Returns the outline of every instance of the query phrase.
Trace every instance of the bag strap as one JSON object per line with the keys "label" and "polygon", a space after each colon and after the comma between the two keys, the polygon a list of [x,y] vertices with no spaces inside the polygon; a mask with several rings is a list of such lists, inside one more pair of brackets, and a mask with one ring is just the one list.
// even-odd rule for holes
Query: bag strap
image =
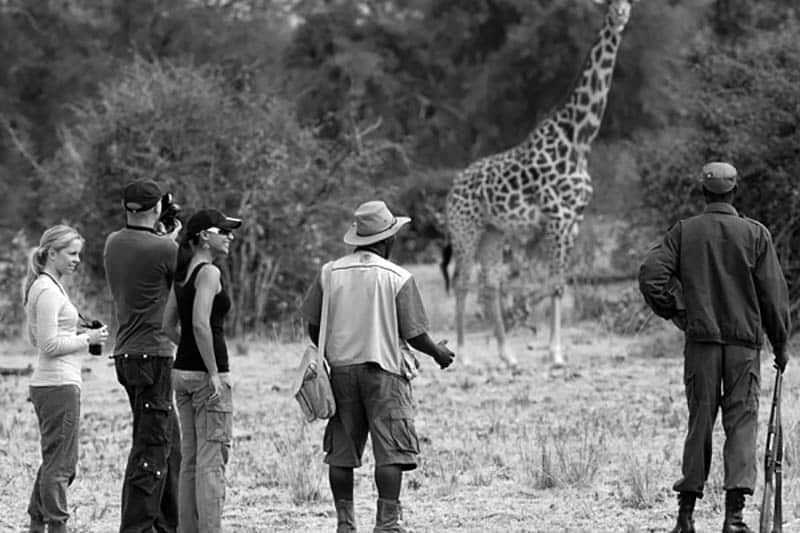
{"label": "bag strap", "polygon": [[329,303],[330,268],[330,265],[324,265],[321,271],[320,280],[323,294],[321,311],[320,330],[318,341],[317,357],[320,364],[324,359],[324,355],[325,351],[327,323]]}

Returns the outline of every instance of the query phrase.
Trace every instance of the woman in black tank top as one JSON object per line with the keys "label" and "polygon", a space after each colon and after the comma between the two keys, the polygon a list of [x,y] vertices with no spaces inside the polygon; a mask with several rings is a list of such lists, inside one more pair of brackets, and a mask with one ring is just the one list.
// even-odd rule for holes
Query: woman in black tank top
{"label": "woman in black tank top", "polygon": [[241,225],[241,220],[227,217],[217,210],[205,209],[197,212],[188,221],[181,242],[175,280],[164,314],[164,330],[178,346],[172,374],[182,434],[181,450],[182,458],[179,480],[179,521],[184,531],[205,531],[214,532],[221,531],[221,519],[225,490],[225,472],[232,435],[232,394],[229,376],[229,360],[224,334],[224,321],[232,303],[225,288],[218,263],[228,255],[233,236],[232,230]]}

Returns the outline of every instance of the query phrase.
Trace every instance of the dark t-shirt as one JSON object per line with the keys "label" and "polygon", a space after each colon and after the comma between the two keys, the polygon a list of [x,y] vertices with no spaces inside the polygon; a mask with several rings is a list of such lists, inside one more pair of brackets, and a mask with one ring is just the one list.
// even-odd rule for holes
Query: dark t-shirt
{"label": "dark t-shirt", "polygon": [[156,356],[172,356],[174,346],[162,330],[163,313],[173,280],[177,254],[177,245],[172,238],[158,235],[146,229],[125,228],[109,234],[105,244],[104,261],[107,281],[113,297],[118,327],[113,354],[146,354]]}
{"label": "dark t-shirt", "polygon": [[[176,283],[174,287],[181,329],[181,336],[174,365],[174,369],[185,370],[208,371],[197,346],[193,326],[193,310],[196,291],[195,286],[196,278],[202,267],[209,263],[202,263],[197,265],[184,285]],[[212,336],[212,340],[217,370],[221,373],[229,371],[229,361],[224,333],[224,320],[231,306],[231,302],[223,284],[220,292],[215,295],[209,319]]]}

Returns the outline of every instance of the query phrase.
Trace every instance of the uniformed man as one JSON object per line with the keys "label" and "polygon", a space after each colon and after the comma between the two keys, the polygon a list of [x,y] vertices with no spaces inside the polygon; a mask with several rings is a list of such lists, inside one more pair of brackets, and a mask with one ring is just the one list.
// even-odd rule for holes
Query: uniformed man
{"label": "uniformed man", "polygon": [[679,221],[669,230],[661,243],[649,252],[640,268],[639,285],[646,302],[661,317],[672,320],[685,332],[684,378],[689,412],[688,430],[683,453],[682,477],[673,487],[678,493],[679,511],[674,533],[694,532],[692,515],[696,498],[701,498],[711,463],[713,426],[720,406],[725,434],[724,458],[725,518],[722,533],[751,532],[742,517],[745,495],[753,495],[757,473],[756,441],[760,370],[759,352],[765,331],[773,347],[775,365],[783,371],[788,359],[785,348],[789,326],[789,302],[787,286],[768,230],[757,221],[740,216],[732,204],[737,188],[737,171],[730,163],[713,162],[703,166],[701,180],[706,203],[704,213]]}

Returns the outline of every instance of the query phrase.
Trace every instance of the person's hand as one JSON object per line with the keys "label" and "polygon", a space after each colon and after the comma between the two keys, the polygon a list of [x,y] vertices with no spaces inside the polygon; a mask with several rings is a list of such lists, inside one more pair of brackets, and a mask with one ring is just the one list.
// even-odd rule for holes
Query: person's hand
{"label": "person's hand", "polygon": [[782,374],[784,372],[789,359],[788,355],[785,350],[785,348],[775,350],[774,356],[774,364],[775,368],[780,370]]}
{"label": "person's hand", "polygon": [[685,310],[680,310],[673,316],[672,321],[681,331],[685,331],[688,323],[687,318],[687,314]]}
{"label": "person's hand", "polygon": [[446,346],[448,340],[444,340],[437,343],[437,352],[434,357],[435,361],[440,365],[440,369],[445,369],[451,365],[456,355]]}
{"label": "person's hand", "polygon": [[177,241],[181,230],[182,228],[182,224],[180,220],[176,218],[175,221],[175,227],[172,231],[167,234],[167,236],[173,240]]}
{"label": "person's hand", "polygon": [[317,361],[311,361],[303,377],[303,381],[307,381],[312,379],[316,377],[317,373]]}
{"label": "person's hand", "polygon": [[220,399],[222,392],[222,384],[221,379],[218,373],[214,374],[209,374],[209,383],[211,387],[212,392],[208,400],[211,403],[216,403]]}
{"label": "person's hand", "polygon": [[105,324],[102,327],[94,329],[86,329],[85,332],[88,337],[89,344],[104,344],[108,337],[108,328]]}

